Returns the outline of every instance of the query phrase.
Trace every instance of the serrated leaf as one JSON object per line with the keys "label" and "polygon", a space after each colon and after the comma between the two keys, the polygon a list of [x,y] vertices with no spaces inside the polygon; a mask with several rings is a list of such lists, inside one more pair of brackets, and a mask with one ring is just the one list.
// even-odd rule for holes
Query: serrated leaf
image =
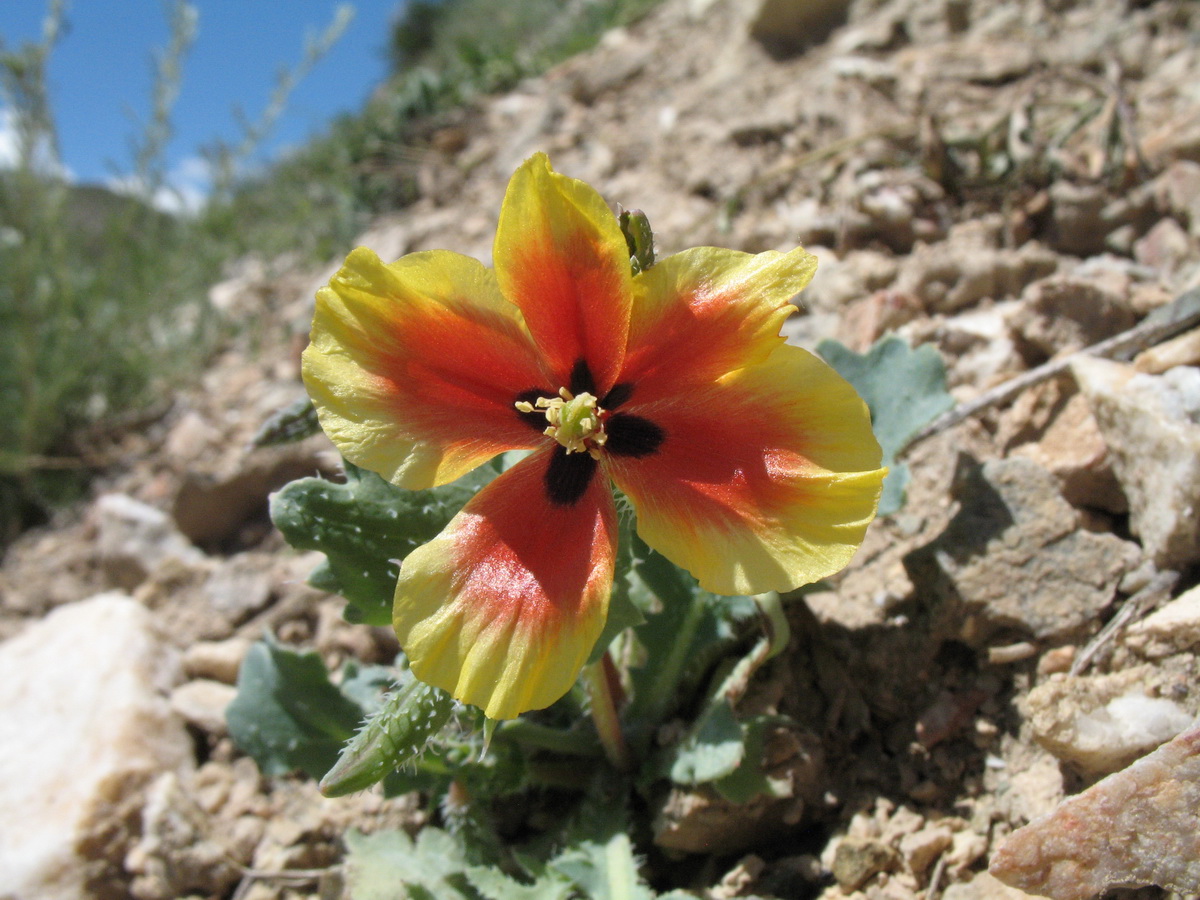
{"label": "serrated leaf", "polygon": [[396,562],[437,535],[468,500],[496,475],[496,467],[484,465],[450,485],[422,492],[398,489],[373,473],[346,463],[346,483],[340,484],[315,477],[293,481],[270,497],[271,520],[293,547],[320,551],[326,554],[326,565],[319,566],[313,575],[321,588],[338,592],[348,600],[346,619],[372,625],[389,625],[398,567]]}
{"label": "serrated leaf", "polygon": [[237,746],[253,758],[266,775],[282,774],[298,768],[314,778],[320,778],[333,766],[343,745],[354,733],[364,715],[362,708],[345,696],[330,681],[324,665],[317,654],[294,652],[272,641],[264,641],[251,647],[239,671],[238,694],[225,713],[230,733]]}
{"label": "serrated leaf", "polygon": [[451,835],[433,826],[421,829],[415,841],[402,831],[383,831],[368,835],[352,830],[344,836],[347,847],[346,868],[349,892],[352,900],[475,900],[472,894],[459,889],[458,883],[469,863],[461,846]]}
{"label": "serrated leaf", "polygon": [[603,842],[585,841],[566,851],[550,863],[550,867],[566,876],[591,900],[653,900],[654,894],[638,874],[638,865],[629,836],[623,832],[617,832]]}
{"label": "serrated leaf", "polygon": [[470,884],[487,900],[567,900],[574,895],[572,884],[565,876],[551,871],[531,884],[522,883],[495,868],[478,866],[467,869],[465,875]]}
{"label": "serrated leaf", "polygon": [[741,725],[737,722],[730,704],[723,700],[707,707],[702,717],[677,749],[669,773],[671,780],[677,783],[693,785],[713,781],[729,775],[736,770],[746,754]]}
{"label": "serrated leaf", "polygon": [[925,425],[954,405],[953,399],[947,391],[944,361],[933,347],[925,344],[913,350],[897,336],[885,336],[875,343],[866,354],[856,354],[837,341],[825,340],[818,347],[818,353],[856,389],[870,409],[874,431],[883,451],[883,464],[893,468],[885,483],[878,514],[886,515],[896,511],[903,505],[907,480],[907,467],[895,466],[897,456]]}
{"label": "serrated leaf", "polygon": [[334,766],[325,775],[319,788],[326,797],[336,797],[366,789],[398,769],[406,762],[424,751],[428,742],[449,720],[454,708],[454,701],[448,694],[413,678],[387,695],[381,707],[352,738],[342,751]]}

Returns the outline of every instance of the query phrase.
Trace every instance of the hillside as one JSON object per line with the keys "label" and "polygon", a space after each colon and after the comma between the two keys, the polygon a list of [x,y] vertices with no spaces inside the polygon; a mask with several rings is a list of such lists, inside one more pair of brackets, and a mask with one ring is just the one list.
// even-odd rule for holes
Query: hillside
{"label": "hillside", "polygon": [[[886,333],[938,350],[959,403],[1129,329],[1200,283],[1200,6],[1187,0],[821,0],[668,0],[650,15],[538,78],[426,123],[396,175],[415,176],[420,198],[378,221],[357,240],[386,258],[442,247],[487,261],[506,179],[533,151],[546,150],[557,170],[591,183],[612,203],[647,212],[662,256],[699,244],[757,251],[807,246],[821,264],[785,334],[805,348],[831,337],[862,353]],[[780,795],[737,806],[702,788],[664,787],[641,809],[643,874],[655,890],[685,889],[705,898],[747,897],[990,900],[1025,896],[985,872],[1006,837],[1112,773],[1133,771],[1009,848],[999,864],[1007,879],[1058,897],[1090,898],[1108,885],[1148,885],[1137,896],[1200,892],[1194,851],[1195,718],[1200,711],[1200,525],[1200,330],[1113,361],[1085,358],[913,446],[908,505],[876,522],[851,566],[825,589],[787,605],[793,643],[754,676],[738,710],[791,717],[763,749]],[[321,434],[284,448],[251,448],[253,436],[270,415],[303,397],[298,368],[317,290],[341,262],[310,272],[285,259],[248,259],[210,294],[220,313],[248,327],[158,418],[96,450],[111,461],[90,501],[11,545],[0,576],[0,811],[0,897],[273,898],[342,896],[345,831],[403,827],[413,833],[443,817],[414,794],[387,800],[373,792],[326,801],[302,775],[265,776],[231,741],[224,716],[242,659],[264,632],[317,653],[332,670],[348,659],[387,665],[399,650],[390,630],[345,623],[342,600],[304,582],[322,555],[290,550],[267,518],[267,495],[295,477],[339,473],[338,454]],[[523,829],[545,812],[545,797],[509,811]],[[1125,767],[1185,731],[1140,770]]]}

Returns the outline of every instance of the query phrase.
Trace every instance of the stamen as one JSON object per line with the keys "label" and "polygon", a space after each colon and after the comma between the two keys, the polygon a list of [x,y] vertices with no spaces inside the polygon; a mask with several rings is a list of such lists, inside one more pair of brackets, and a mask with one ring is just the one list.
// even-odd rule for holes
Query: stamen
{"label": "stamen", "polygon": [[530,413],[542,409],[548,424],[543,433],[553,438],[565,448],[567,454],[586,452],[596,460],[607,439],[603,424],[604,410],[599,407],[596,397],[587,392],[580,392],[577,396],[565,387],[560,387],[557,397],[538,397],[533,403],[523,400],[514,402],[515,408],[522,413]]}

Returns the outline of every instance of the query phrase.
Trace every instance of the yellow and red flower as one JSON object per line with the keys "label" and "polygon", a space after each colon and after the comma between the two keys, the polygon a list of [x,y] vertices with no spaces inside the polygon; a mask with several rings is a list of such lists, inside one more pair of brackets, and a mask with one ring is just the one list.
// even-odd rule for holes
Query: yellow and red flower
{"label": "yellow and red flower", "polygon": [[450,482],[505,450],[533,451],[477,494],[434,540],[412,552],[402,563],[395,596],[394,626],[416,676],[499,719],[547,706],[569,690],[603,628],[614,571],[617,521],[610,480],[632,500],[644,542],[695,575],[703,589],[728,595],[787,590],[833,574],[848,563],[873,518],[884,472],[865,406],[849,385],[817,357],[783,342],[779,328],[815,269],[815,258],[801,250],[755,254],[699,247],[665,259],[635,277],[619,223],[594,188],[554,172],[542,153],[519,167],[506,190],[494,247],[494,270],[451,251],[419,252],[385,265],[370,249],[357,248],[318,296],[311,343],[304,355],[304,377],[325,431],[348,459],[407,489],[424,489]]}

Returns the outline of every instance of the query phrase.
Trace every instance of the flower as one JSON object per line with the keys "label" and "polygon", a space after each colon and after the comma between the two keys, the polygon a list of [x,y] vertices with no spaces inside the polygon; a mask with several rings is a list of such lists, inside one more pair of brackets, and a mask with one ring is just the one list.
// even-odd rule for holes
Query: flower
{"label": "flower", "polygon": [[325,431],[348,459],[408,489],[445,485],[505,450],[533,451],[474,496],[437,537],[402,562],[395,595],[394,626],[416,676],[499,719],[547,706],[570,689],[603,628],[614,571],[617,519],[610,480],[633,502],[641,539],[695,576],[704,589],[725,595],[785,591],[833,574],[849,562],[875,512],[884,471],[865,405],[846,382],[817,357],[783,342],[779,328],[817,264],[805,250],[752,254],[697,247],[667,258],[635,277],[617,219],[592,187],[554,172],[541,153],[521,164],[507,187],[494,244],[494,269],[450,251],[417,252],[385,265],[370,249],[356,248],[318,296],[310,346],[304,352],[303,375]]}

